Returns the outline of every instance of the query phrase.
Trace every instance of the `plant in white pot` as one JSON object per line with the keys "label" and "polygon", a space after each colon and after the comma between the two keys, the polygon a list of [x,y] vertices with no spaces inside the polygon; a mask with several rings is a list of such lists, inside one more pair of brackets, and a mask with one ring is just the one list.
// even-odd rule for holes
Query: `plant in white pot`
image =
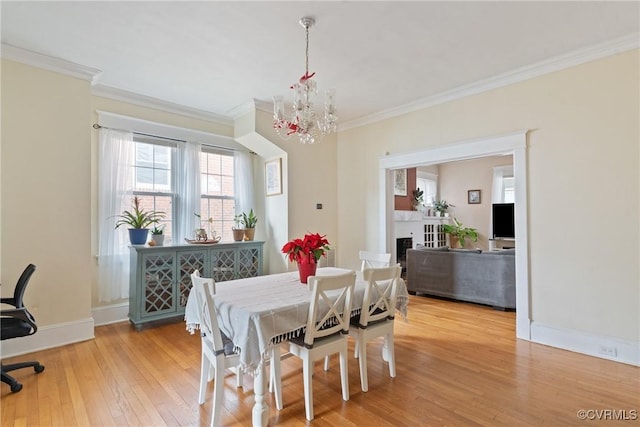
{"label": "plant in white pot", "polygon": [[119,215],[115,225],[116,229],[123,225],[128,225],[130,242],[133,245],[142,245],[146,243],[149,229],[148,227],[159,222],[165,216],[164,212],[146,211],[140,206],[140,200],[136,195],[133,199],[133,209],[123,211],[123,213]]}
{"label": "plant in white pot", "polygon": [[150,246],[163,246],[165,236],[164,235],[164,225],[159,225],[161,226],[155,226],[151,231],[151,239],[149,243]]}

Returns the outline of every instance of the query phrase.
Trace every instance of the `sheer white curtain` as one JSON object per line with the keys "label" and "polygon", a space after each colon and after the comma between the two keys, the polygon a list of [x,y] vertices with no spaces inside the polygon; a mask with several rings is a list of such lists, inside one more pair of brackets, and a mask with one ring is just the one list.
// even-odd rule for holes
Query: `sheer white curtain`
{"label": "sheer white curtain", "polygon": [[[513,177],[513,166],[498,166],[493,168],[493,172],[492,193],[491,195],[492,203],[505,203],[505,177]],[[489,236],[493,236],[493,214],[492,211],[489,220]]]}
{"label": "sheer white curtain", "polygon": [[253,172],[251,155],[249,152],[237,150],[234,154],[234,168],[235,178],[234,187],[236,202],[235,210],[237,214],[248,211],[253,208]]}
{"label": "sheer white curtain", "polygon": [[175,227],[176,233],[173,239],[174,244],[184,243],[184,238],[193,238],[193,231],[201,225],[194,213],[200,213],[201,186],[200,167],[200,161],[201,143],[187,142],[183,144],[178,144],[176,166],[177,170],[176,177],[177,211],[176,215],[179,220]]}
{"label": "sheer white curtain", "polygon": [[132,164],[134,150],[133,133],[102,128],[99,132],[99,190],[98,211],[99,230],[98,269],[99,301],[104,302],[128,298],[129,294],[129,264],[128,233],[126,227],[115,228],[116,218],[113,213],[120,213],[131,204]]}

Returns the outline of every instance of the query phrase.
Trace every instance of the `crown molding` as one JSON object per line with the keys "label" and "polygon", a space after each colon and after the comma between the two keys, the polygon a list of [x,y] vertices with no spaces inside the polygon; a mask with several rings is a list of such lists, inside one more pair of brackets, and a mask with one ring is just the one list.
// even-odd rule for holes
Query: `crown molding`
{"label": "crown molding", "polygon": [[190,107],[135,93],[109,86],[97,84],[92,87],[92,95],[129,103],[135,105],[154,109],[195,119],[204,120],[227,126],[233,126],[233,120],[226,116],[219,115],[215,113]]}
{"label": "crown molding", "polygon": [[257,110],[269,113],[273,112],[272,111],[272,103],[268,102],[257,99],[254,98],[228,111],[229,115],[235,120],[236,120],[247,114],[251,113]]}
{"label": "crown molding", "polygon": [[340,124],[340,131],[354,128],[374,123],[437,105],[533,78],[613,55],[640,47],[640,33],[630,35],[554,57],[489,78],[465,85],[397,107],[385,110]]}
{"label": "crown molding", "polygon": [[3,43],[0,47],[0,54],[2,58],[22,63],[28,65],[56,72],[65,75],[89,81],[93,85],[102,72],[101,70],[85,66],[57,58],[38,53]]}

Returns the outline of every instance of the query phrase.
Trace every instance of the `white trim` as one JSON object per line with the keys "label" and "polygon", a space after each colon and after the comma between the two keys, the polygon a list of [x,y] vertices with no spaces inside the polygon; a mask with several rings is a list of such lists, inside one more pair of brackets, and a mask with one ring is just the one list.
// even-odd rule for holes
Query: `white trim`
{"label": "white trim", "polygon": [[234,138],[226,136],[174,126],[132,117],[126,116],[104,111],[97,110],[99,125],[107,127],[160,136],[180,140],[196,142],[232,149],[244,149],[244,146],[238,143]]}
{"label": "white trim", "polygon": [[430,96],[415,101],[398,107],[388,109],[366,116],[340,124],[340,131],[363,126],[423,109],[512,84],[568,68],[640,47],[640,33],[630,35],[554,57],[482,80],[465,85]]}
{"label": "white trim", "polygon": [[380,240],[378,244],[380,252],[389,252],[395,257],[395,249],[393,210],[394,200],[393,193],[390,189],[392,185],[392,171],[396,169],[420,166],[502,154],[513,154],[513,163],[516,186],[516,320],[516,337],[529,340],[531,316],[529,304],[530,285],[529,280],[529,262],[527,232],[528,227],[527,186],[527,158],[526,154],[527,130],[521,130],[512,133],[457,142],[410,153],[398,153],[381,158],[379,162],[380,216]]}
{"label": "white trim", "polygon": [[101,70],[89,67],[24,49],[2,43],[0,53],[3,58],[35,67],[44,69],[65,75],[86,80],[94,84],[96,80],[102,72]]}
{"label": "white trim", "polygon": [[97,84],[92,87],[91,94],[97,96],[124,102],[131,104],[154,109],[191,118],[207,121],[227,126],[233,126],[233,119],[211,112],[198,109],[147,96],[108,86]]}
{"label": "white trim", "polygon": [[[568,350],[596,357],[632,365],[640,366],[640,342],[636,341],[629,341],[607,336],[594,334],[568,329],[559,328],[546,325],[539,322],[532,322],[531,327],[531,341],[538,343]],[[610,349],[614,349],[614,355],[608,355],[601,351],[602,347]]]}
{"label": "white trim", "polygon": [[34,335],[2,341],[2,358],[6,358],[62,346],[95,338],[94,333],[94,322],[92,318],[87,318],[75,321],[40,327]]}
{"label": "white trim", "polygon": [[92,309],[92,314],[95,326],[101,326],[126,321],[128,320],[129,306],[128,302],[127,302],[105,306],[96,307]]}

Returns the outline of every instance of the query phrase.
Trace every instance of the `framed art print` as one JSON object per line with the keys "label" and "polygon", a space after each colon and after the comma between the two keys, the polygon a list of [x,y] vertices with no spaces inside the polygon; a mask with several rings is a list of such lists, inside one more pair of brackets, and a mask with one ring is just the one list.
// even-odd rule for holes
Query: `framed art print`
{"label": "framed art print", "polygon": [[394,195],[401,196],[407,196],[407,169],[399,169],[394,171]]}
{"label": "framed art print", "polygon": [[282,194],[282,172],[281,168],[282,158],[275,159],[265,162],[265,174],[266,196],[269,196]]}
{"label": "framed art print", "polygon": [[468,190],[468,204],[480,204],[481,202],[481,190]]}

